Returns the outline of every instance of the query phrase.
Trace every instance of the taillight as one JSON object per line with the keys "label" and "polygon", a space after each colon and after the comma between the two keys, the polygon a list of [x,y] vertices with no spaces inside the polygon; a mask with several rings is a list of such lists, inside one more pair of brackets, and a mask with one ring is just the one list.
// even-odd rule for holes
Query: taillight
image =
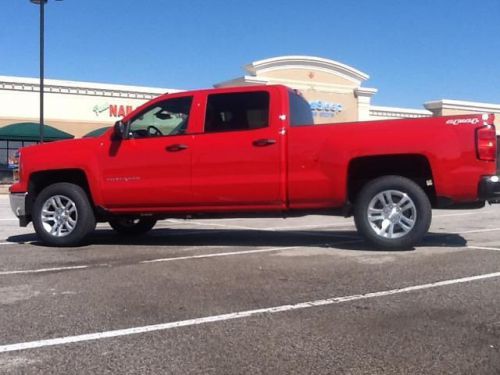
{"label": "taillight", "polygon": [[495,161],[496,157],[496,133],[494,125],[489,125],[476,129],[476,141],[477,155],[478,159],[486,161]]}

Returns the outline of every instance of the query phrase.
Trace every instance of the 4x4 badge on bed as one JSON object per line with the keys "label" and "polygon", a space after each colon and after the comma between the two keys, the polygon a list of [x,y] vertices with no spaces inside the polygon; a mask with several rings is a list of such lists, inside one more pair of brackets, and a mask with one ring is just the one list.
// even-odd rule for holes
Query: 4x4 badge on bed
{"label": "4x4 badge on bed", "polygon": [[451,119],[446,121],[446,124],[451,125],[469,124],[474,125],[478,124],[480,120],[476,118],[470,118],[466,119]]}

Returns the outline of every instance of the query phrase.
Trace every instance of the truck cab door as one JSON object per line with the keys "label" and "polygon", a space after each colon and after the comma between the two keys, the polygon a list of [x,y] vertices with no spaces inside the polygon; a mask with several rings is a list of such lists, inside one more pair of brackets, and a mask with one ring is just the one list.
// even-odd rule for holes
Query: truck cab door
{"label": "truck cab door", "polygon": [[246,88],[244,92],[215,93],[206,96],[205,107],[204,127],[195,135],[192,170],[193,197],[197,205],[209,207],[230,207],[244,209],[246,207],[281,208],[284,203],[284,196],[281,177],[282,167],[283,139],[276,125],[271,127],[272,111],[270,92],[264,89],[250,90]]}
{"label": "truck cab door", "polygon": [[191,204],[191,162],[193,143],[193,137],[190,132],[193,96],[179,96],[153,102],[130,119],[129,138],[111,141],[101,156],[102,186],[102,197],[105,207],[111,209],[126,209],[153,208],[157,209],[175,207],[182,207]]}

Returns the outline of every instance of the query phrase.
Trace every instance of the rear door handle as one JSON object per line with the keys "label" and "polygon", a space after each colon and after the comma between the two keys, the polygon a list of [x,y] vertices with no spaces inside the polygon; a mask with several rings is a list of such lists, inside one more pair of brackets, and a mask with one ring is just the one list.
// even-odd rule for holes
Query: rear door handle
{"label": "rear door handle", "polygon": [[253,140],[253,145],[257,147],[262,147],[275,144],[276,142],[276,140],[274,139],[259,139],[254,141]]}
{"label": "rear door handle", "polygon": [[172,144],[174,145],[167,146],[166,149],[167,151],[172,152],[176,152],[188,149],[188,146],[184,144]]}

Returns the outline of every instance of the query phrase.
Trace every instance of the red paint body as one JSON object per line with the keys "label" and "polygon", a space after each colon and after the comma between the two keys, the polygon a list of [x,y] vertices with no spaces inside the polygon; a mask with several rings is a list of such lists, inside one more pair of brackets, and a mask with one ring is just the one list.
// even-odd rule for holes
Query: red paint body
{"label": "red paint body", "polygon": [[[131,119],[140,111],[165,98],[193,96],[187,134],[137,139],[113,140],[112,129],[101,137],[56,142],[23,148],[21,152],[21,180],[11,187],[11,192],[27,192],[30,179],[34,172],[54,170],[81,170],[85,174],[93,203],[112,213],[179,213],[277,211],[342,207],[348,200],[348,177],[350,164],[357,158],[384,155],[420,155],[430,164],[436,196],[446,198],[456,203],[478,201],[478,182],[482,176],[496,174],[495,160],[479,161],[476,144],[476,130],[487,125],[493,127],[493,116],[473,115],[348,123],[292,127],[289,123],[289,89],[283,86],[258,86],[177,93],[157,98],[145,104],[125,117],[124,121]],[[217,93],[245,92],[268,91],[271,99],[268,127],[259,129],[204,134],[204,123],[207,95]],[[260,139],[272,139],[276,143],[263,147],[256,147],[253,142]],[[182,144],[186,149],[169,153],[166,147]],[[455,125],[448,120],[466,119]]]}

